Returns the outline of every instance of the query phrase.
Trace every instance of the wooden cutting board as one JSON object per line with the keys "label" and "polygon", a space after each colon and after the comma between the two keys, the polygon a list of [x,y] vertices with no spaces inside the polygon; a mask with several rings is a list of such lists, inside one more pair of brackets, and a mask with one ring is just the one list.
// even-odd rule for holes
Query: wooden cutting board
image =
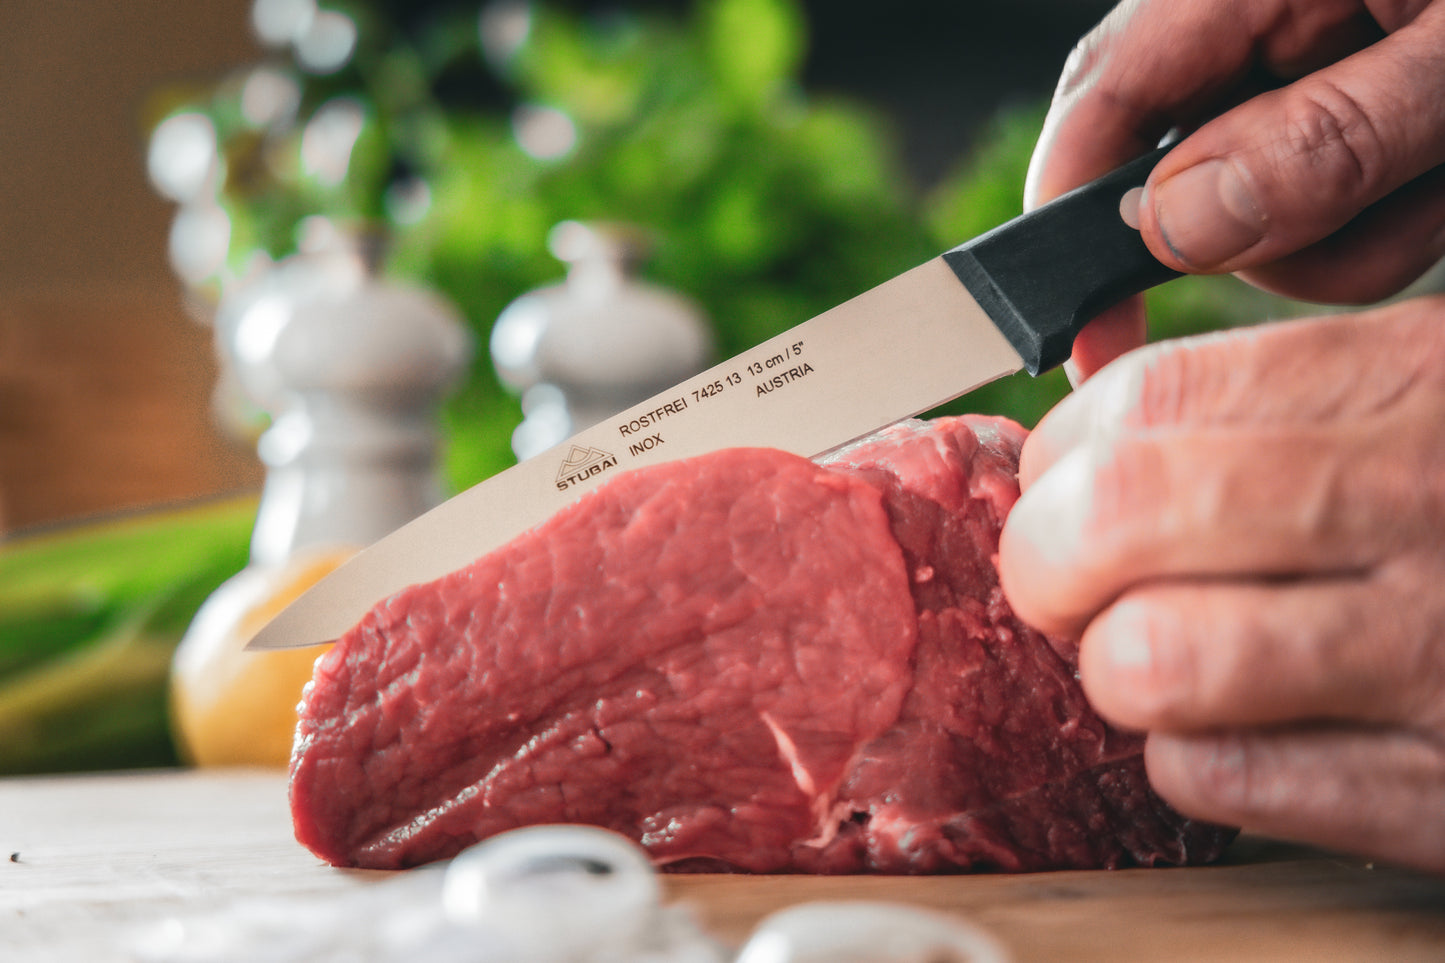
{"label": "wooden cutting board", "polygon": [[[1204,868],[918,878],[690,876],[664,878],[671,901],[686,904],[713,934],[736,946],[763,916],[784,906],[822,898],[900,901],[957,914],[993,932],[1019,961],[1331,961],[1445,961],[1445,880],[1246,835],[1220,865]],[[278,772],[168,771],[117,775],[0,779],[0,961],[125,961],[136,929],[168,919],[216,911],[259,896],[320,896],[372,885],[392,874],[329,868],[292,841],[283,778]]]}

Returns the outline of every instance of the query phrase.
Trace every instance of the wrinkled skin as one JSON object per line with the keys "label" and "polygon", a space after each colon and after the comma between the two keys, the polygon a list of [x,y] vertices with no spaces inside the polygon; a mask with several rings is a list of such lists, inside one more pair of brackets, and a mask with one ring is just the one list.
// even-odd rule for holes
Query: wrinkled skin
{"label": "wrinkled skin", "polygon": [[[1445,873],[1445,298],[1420,297],[1385,307],[1136,349],[1146,326],[1137,300],[1100,317],[1076,343],[1071,374],[1082,386],[1041,422],[1022,452],[1022,496],[1002,534],[1003,585],[1018,614],[1046,632],[1080,636],[1082,683],[1098,710],[1118,724],[1146,730],[1149,775],[1160,795],[1191,815]],[[1156,257],[1184,271],[1236,273],[1252,283],[1290,296],[1332,302],[1369,302],[1402,288],[1445,254],[1445,2],[1315,0],[1142,0],[1123,4],[1080,45],[1063,78],[1030,172],[1030,202],[1043,201],[1136,155],[1174,127],[1190,133],[1156,169],[1140,205],[1140,229]]]}

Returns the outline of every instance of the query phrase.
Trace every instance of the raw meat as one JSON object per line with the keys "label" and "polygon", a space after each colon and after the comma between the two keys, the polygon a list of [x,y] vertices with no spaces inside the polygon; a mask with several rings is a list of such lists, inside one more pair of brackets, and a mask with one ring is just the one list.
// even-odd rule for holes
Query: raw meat
{"label": "raw meat", "polygon": [[1088,707],[1076,678],[1074,645],[1034,633],[1015,618],[999,590],[994,560],[1001,523],[1018,495],[1015,471],[1024,430],[1006,420],[967,417],[903,423],[815,463],[777,450],[736,449],[621,475],[509,545],[436,582],[407,589],[382,602],[319,661],[303,705],[292,762],[291,799],[297,837],[336,865],[394,869],[448,857],[475,841],[517,826],[553,822],[600,824],[639,840],[658,863],[674,870],[916,873],[1200,863],[1217,857],[1234,832],[1182,818],[1152,793],[1143,774],[1141,736],[1112,729]]}

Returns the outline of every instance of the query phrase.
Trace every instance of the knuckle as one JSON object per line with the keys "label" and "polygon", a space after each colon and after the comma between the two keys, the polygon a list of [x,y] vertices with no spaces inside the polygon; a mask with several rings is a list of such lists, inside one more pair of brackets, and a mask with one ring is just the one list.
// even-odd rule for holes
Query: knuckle
{"label": "knuckle", "polygon": [[1081,38],[1071,51],[1064,64],[1055,94],[1056,101],[1070,99],[1086,88],[1107,83],[1107,88],[1098,92],[1111,98],[1117,94],[1117,84],[1111,83],[1104,73],[1110,59],[1109,55],[1137,12],[1138,0],[1124,0],[1109,11],[1101,21]]}
{"label": "knuckle", "polygon": [[1368,312],[1351,313],[1308,321],[1299,327],[1299,333],[1315,342],[1313,353],[1323,362],[1335,362],[1338,370],[1349,370],[1355,376],[1332,386],[1329,395],[1335,402],[1326,410],[1361,416],[1379,415],[1398,409],[1414,395],[1422,394],[1436,403],[1445,398],[1445,304],[1445,295],[1423,295]]}
{"label": "knuckle", "polygon": [[1197,335],[1159,343],[1134,354],[1137,362],[1130,408],[1120,413],[1130,426],[1144,429],[1186,426],[1201,427],[1234,420],[1243,413],[1257,411],[1260,399],[1259,381],[1274,374],[1277,358],[1264,357],[1259,347],[1257,330],[1247,329]]}
{"label": "knuckle", "polygon": [[1054,94],[1054,102],[1062,102],[1069,100],[1090,84],[1095,76],[1102,58],[1101,44],[1096,32],[1085,35],[1070,51],[1064,62]]}
{"label": "knuckle", "polygon": [[1197,617],[1200,609],[1197,594],[1188,588],[1153,584],[1126,592],[1113,609],[1113,631],[1127,640],[1132,636],[1148,656],[1142,662],[1139,683],[1132,689],[1134,722],[1145,729],[1193,727],[1201,715],[1208,713],[1211,694],[1201,688],[1202,668],[1199,662],[1199,643],[1210,631]]}
{"label": "knuckle", "polygon": [[1360,318],[1351,333],[1371,350],[1362,357],[1371,365],[1362,373],[1360,389],[1372,403],[1371,410],[1383,410],[1410,399],[1437,409],[1445,405],[1445,320],[1445,295],[1432,294],[1406,300]]}
{"label": "knuckle", "polygon": [[1283,156],[1278,159],[1287,168],[1286,175],[1299,184],[1299,179],[1291,173],[1302,159],[1309,174],[1304,200],[1315,210],[1332,202],[1362,206],[1384,195],[1389,153],[1386,139],[1370,113],[1356,97],[1339,85],[1321,79],[1299,88],[1298,95],[1289,100],[1282,129]]}
{"label": "knuckle", "polygon": [[1137,397],[1134,416],[1141,428],[1176,424],[1186,421],[1194,407],[1193,399],[1199,396],[1201,387],[1211,378],[1198,353],[1178,342],[1153,351],[1146,361],[1139,366]]}
{"label": "knuckle", "polygon": [[1399,305],[1394,313],[1387,313],[1392,328],[1399,328],[1399,355],[1408,363],[1414,359],[1410,369],[1438,393],[1445,389],[1445,326],[1441,323],[1445,316],[1445,295],[1437,293],[1422,296],[1413,302]]}

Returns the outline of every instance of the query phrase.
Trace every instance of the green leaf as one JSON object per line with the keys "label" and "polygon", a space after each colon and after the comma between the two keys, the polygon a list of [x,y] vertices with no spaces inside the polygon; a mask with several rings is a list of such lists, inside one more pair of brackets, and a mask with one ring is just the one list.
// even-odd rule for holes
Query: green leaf
{"label": "green leaf", "polygon": [[173,651],[200,605],[217,587],[246,564],[256,501],[248,498],[175,511],[149,513],[98,524],[88,524],[0,543],[0,733],[0,773],[166,764],[176,761],[166,716],[168,670]]}
{"label": "green leaf", "polygon": [[257,502],[251,497],[167,512],[141,514],[0,541],[0,618],[19,613],[29,617],[43,613],[50,606],[88,606],[100,601],[125,601],[168,590],[205,560],[220,555],[243,566]]}
{"label": "green leaf", "polygon": [[807,46],[806,24],[798,4],[789,0],[710,0],[701,7],[705,47],[711,69],[721,90],[743,109],[759,111],[786,91],[803,62]]}
{"label": "green leaf", "polygon": [[927,205],[928,225],[937,246],[944,248],[955,246],[1022,213],[1024,184],[1028,166],[1047,108],[1046,101],[1004,108],[982,131],[977,142],[957,169],[934,190]]}

